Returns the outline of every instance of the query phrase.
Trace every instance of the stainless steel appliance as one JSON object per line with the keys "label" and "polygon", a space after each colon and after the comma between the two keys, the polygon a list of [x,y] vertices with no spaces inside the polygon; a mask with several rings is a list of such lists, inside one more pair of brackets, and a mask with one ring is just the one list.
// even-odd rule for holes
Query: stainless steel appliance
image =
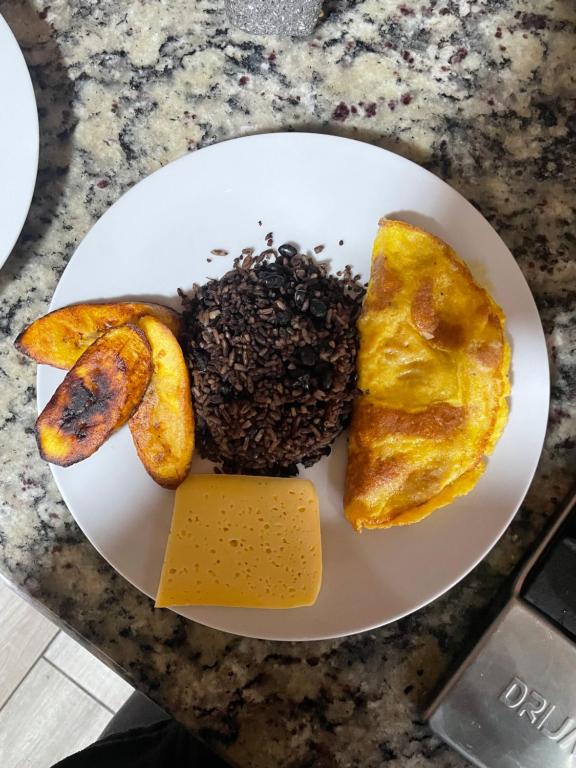
{"label": "stainless steel appliance", "polygon": [[518,576],[505,606],[457,671],[438,694],[427,714],[433,730],[474,765],[483,768],[576,768],[576,494],[573,494],[559,517]]}

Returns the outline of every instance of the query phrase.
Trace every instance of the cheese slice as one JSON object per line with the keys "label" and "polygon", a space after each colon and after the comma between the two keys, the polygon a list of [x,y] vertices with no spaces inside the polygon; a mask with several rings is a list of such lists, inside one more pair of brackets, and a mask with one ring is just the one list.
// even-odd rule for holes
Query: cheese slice
{"label": "cheese slice", "polygon": [[313,484],[308,480],[224,475],[208,475],[191,475],[177,488],[173,516],[156,603],[157,607],[177,605],[207,605],[270,608],[288,608],[313,605],[320,589],[322,570],[321,545],[318,500]]}

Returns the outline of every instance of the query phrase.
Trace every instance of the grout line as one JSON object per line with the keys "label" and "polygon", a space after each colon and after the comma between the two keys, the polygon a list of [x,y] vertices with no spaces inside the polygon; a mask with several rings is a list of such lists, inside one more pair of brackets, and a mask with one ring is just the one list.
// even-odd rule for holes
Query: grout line
{"label": "grout line", "polygon": [[3,704],[0,708],[0,713],[4,710],[7,705],[12,699],[16,693],[38,664],[43,657],[40,654],[29,668],[26,673],[23,677],[18,684],[9,695]]}
{"label": "grout line", "polygon": [[44,658],[44,655],[61,630],[57,630],[56,634],[51,638],[40,652],[32,664],[21,679],[16,686],[10,693],[4,702],[0,707],[0,713],[3,710],[36,666],[40,660]]}
{"label": "grout line", "polygon": [[113,715],[117,713],[108,705],[99,699],[80,683],[70,675],[49,659],[42,657],[46,663],[47,663],[60,673],[86,694],[94,701],[109,711]]}
{"label": "grout line", "polygon": [[[62,634],[62,630],[58,630],[56,633],[49,642],[42,652],[42,656],[45,657],[45,655],[49,650],[59,636]],[[48,661],[47,657],[45,660],[47,660]]]}
{"label": "grout line", "polygon": [[53,637],[49,640],[43,650],[41,651],[40,658],[43,658],[45,654],[54,641],[58,636],[60,634],[60,630],[57,630],[57,631]]}

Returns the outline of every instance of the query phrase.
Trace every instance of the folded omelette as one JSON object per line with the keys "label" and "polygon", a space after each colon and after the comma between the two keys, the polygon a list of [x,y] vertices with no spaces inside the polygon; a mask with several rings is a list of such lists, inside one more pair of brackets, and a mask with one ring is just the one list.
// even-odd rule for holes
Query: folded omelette
{"label": "folded omelette", "polygon": [[344,514],[357,530],[415,523],[473,488],[484,470],[484,457],[491,453],[503,430],[508,416],[510,349],[504,336],[504,313],[485,290],[475,282],[468,268],[446,243],[426,232],[401,221],[382,220],[373,248],[371,275],[358,327],[360,338],[357,366],[361,394],[355,402],[349,438]]}

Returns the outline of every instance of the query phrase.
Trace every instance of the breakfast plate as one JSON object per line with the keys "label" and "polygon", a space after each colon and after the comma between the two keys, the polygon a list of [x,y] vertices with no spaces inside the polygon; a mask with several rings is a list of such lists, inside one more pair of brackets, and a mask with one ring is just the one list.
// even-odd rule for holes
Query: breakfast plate
{"label": "breakfast plate", "polygon": [[[180,307],[176,291],[224,274],[244,247],[265,248],[265,235],[273,231],[276,244],[292,240],[308,251],[321,244],[334,273],[349,263],[368,280],[372,242],[381,216],[399,218],[426,229],[451,244],[504,310],[512,353],[510,419],[480,481],[471,492],[416,525],[356,533],[344,518],[342,498],[346,457],[346,436],[338,438],[330,455],[299,474],[313,481],[320,500],[324,576],[320,594],[315,606],[283,610],[207,607],[178,608],[179,613],[205,625],[244,636],[282,640],[311,640],[349,635],[391,622],[424,606],[458,582],[481,560],[504,532],[523,499],[538,462],[547,423],[549,383],[545,341],[537,309],[521,272],[506,246],[479,212],[448,185],[410,161],[368,144],[330,136],[294,133],[246,137],[218,144],[177,160],[143,180],[110,208],[81,243],[60,280],[50,308],[82,301],[142,297]],[[148,596],[156,595],[175,494],[156,485],[139,463],[127,428],[122,428],[88,460],[67,468],[52,466],[54,478],[72,514],[91,542],[116,570]],[[43,409],[65,373],[42,365],[38,374],[38,406]],[[195,457],[192,472],[212,471],[209,463]]]}
{"label": "breakfast plate", "polygon": [[34,190],[38,163],[38,120],[34,93],[27,67],[17,42],[8,25],[0,14],[0,98],[2,105],[0,117],[0,177],[3,181],[0,185],[0,267],[5,263],[16,241],[26,218]]}

